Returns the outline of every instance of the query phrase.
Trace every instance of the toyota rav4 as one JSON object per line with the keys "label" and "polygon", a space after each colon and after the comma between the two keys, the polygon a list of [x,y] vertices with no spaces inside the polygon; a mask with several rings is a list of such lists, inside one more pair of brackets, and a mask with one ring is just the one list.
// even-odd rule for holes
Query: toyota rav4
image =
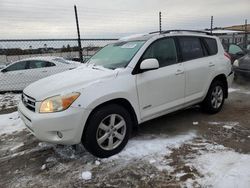
{"label": "toyota rav4", "polygon": [[213,114],[219,112],[222,108],[224,101],[228,96],[228,89],[233,79],[233,75],[230,59],[218,38],[209,34],[196,31],[173,30],[159,33],[152,33],[144,35],[124,38],[106,46],[99,51],[85,64],[78,68],[42,79],[30,85],[24,89],[21,102],[18,107],[20,116],[29,130],[40,140],[60,144],[70,145],[82,143],[87,150],[94,155],[102,158],[111,156],[121,151],[127,144],[131,131],[143,122],[189,106],[199,104],[204,111]]}

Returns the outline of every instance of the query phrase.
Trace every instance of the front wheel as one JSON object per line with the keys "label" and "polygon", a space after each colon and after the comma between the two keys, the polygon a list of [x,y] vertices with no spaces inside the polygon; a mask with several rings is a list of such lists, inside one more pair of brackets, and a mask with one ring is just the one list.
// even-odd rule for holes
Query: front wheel
{"label": "front wheel", "polygon": [[203,110],[204,111],[208,113],[213,114],[217,113],[221,110],[224,103],[225,97],[226,89],[224,85],[221,81],[214,81],[211,85],[209,89],[206,97],[202,103],[201,106]]}
{"label": "front wheel", "polygon": [[128,141],[132,125],[130,114],[121,106],[114,104],[106,106],[99,108],[92,114],[86,126],[87,126],[82,138],[82,142],[85,148],[92,154],[97,157],[104,158],[111,156],[120,152],[124,148]]}

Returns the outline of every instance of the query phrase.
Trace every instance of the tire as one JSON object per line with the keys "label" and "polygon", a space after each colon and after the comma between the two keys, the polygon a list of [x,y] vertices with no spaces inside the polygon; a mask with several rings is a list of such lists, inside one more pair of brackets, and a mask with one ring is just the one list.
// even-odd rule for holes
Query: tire
{"label": "tire", "polygon": [[[203,111],[210,114],[214,114],[220,112],[223,106],[225,98],[226,90],[227,89],[223,83],[223,82],[216,80],[217,81],[213,81],[204,100],[201,105]],[[221,92],[223,93],[220,93]]]}
{"label": "tire", "polygon": [[123,107],[115,104],[104,106],[100,108],[93,112],[90,117],[86,126],[86,128],[82,137],[82,142],[87,151],[88,151],[95,156],[101,158],[106,158],[116,154],[120,152],[126,145],[128,141],[131,131],[132,126],[132,122],[131,117],[127,110]]}

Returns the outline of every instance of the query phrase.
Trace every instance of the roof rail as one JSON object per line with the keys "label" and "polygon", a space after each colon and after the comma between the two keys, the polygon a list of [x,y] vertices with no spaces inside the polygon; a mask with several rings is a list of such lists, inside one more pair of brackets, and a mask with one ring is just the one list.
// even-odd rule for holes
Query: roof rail
{"label": "roof rail", "polygon": [[152,32],[148,34],[156,34],[154,33],[164,34],[172,32],[183,32],[183,31],[185,32],[189,32],[200,33],[208,35],[213,35],[213,34],[207,31],[193,30],[168,30],[164,31],[160,31],[162,32],[158,31]]}

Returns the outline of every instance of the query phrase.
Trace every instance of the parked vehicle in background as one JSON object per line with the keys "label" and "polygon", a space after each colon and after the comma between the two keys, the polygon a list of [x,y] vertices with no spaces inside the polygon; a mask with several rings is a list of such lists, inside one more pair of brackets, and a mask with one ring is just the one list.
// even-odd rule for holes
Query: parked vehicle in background
{"label": "parked vehicle in background", "polygon": [[[72,61],[81,62],[80,58],[78,57],[74,57],[72,58],[65,58],[68,60]],[[83,63],[86,63],[91,57],[92,56],[83,56]]]}
{"label": "parked vehicle in background", "polygon": [[127,38],[108,45],[95,54],[86,65],[70,71],[39,80],[25,88],[18,108],[20,116],[27,127],[38,139],[54,143],[71,145],[82,142],[86,149],[97,157],[108,157],[121,151],[127,143],[131,132],[138,124],[177,110],[196,104],[200,104],[203,110],[212,114],[219,112],[222,108],[224,101],[228,96],[228,89],[233,79],[232,65],[218,38],[209,34],[192,31],[179,31],[175,30],[149,34],[138,37]]}
{"label": "parked vehicle in background", "polygon": [[223,46],[226,52],[230,55],[232,64],[235,60],[240,58],[244,56],[245,54],[246,56],[246,51],[242,49],[239,45],[233,44],[223,44]]}
{"label": "parked vehicle in background", "polygon": [[3,68],[0,72],[0,92],[11,91],[21,91],[30,84],[40,79],[54,74],[73,69],[81,65],[82,64],[71,61],[66,60],[60,57],[33,57],[35,58],[30,58],[21,60],[10,64]]}
{"label": "parked vehicle in background", "polygon": [[237,60],[236,59],[233,65],[234,70],[235,74],[235,78],[237,79],[242,78],[250,80],[250,52],[247,53],[249,54],[247,54],[241,58]]}

